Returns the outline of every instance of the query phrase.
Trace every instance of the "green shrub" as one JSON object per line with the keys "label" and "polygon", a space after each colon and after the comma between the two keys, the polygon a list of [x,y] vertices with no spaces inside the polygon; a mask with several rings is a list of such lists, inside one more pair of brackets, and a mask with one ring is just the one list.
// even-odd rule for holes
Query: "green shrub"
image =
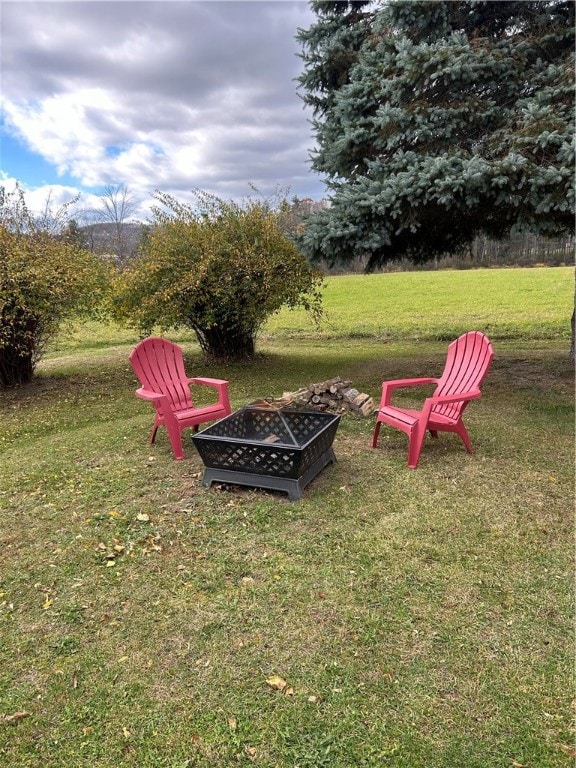
{"label": "green shrub", "polygon": [[21,189],[17,188],[15,192],[7,195],[2,192],[0,199],[0,387],[5,388],[24,384],[30,381],[47,344],[58,332],[64,320],[90,309],[96,304],[106,285],[106,268],[100,259],[67,239],[65,235],[59,235],[38,226],[26,207]]}
{"label": "green shrub", "polygon": [[285,206],[272,207],[268,202],[249,200],[240,206],[196,190],[196,206],[182,204],[167,194],[157,193],[156,198],[162,205],[153,209],[154,220],[140,253],[116,279],[114,289],[114,313],[117,319],[149,334],[156,325],[163,329],[185,327],[193,330],[202,349],[210,356],[228,359],[248,358],[254,356],[256,335],[268,318],[282,307],[302,306],[318,318],[321,312],[321,275],[311,269],[282,230]]}

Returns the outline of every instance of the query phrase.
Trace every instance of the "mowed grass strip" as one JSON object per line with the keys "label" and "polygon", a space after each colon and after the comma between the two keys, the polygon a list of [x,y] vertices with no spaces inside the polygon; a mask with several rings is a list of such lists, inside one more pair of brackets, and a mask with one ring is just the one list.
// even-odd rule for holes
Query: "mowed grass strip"
{"label": "mowed grass strip", "polygon": [[[383,427],[378,449],[369,448],[373,421],[343,416],[334,445],[338,461],[314,480],[299,503],[289,503],[285,495],[235,487],[201,488],[202,463],[187,436],[184,462],[174,462],[163,430],[152,448],[147,444],[153,412],[133,396],[136,382],[125,355],[132,343],[110,327],[100,329],[111,341],[90,352],[95,325],[48,360],[31,386],[2,394],[0,418],[0,764],[10,766],[131,766],[157,767],[254,765],[278,768],[417,766],[480,768],[517,765],[555,768],[573,764],[573,376],[563,338],[500,341],[482,399],[469,407],[467,421],[476,453],[469,457],[454,435],[426,442],[418,471],[406,469],[406,436]],[[383,378],[440,374],[446,349],[445,341],[353,339],[287,342],[283,334],[264,338],[258,364],[206,365],[193,342],[183,339],[189,370],[230,378],[234,406],[339,374],[376,398]],[[541,316],[561,314],[552,296]],[[280,691],[266,682],[276,675],[287,683]],[[445,313],[451,325],[460,322],[455,308]]]}

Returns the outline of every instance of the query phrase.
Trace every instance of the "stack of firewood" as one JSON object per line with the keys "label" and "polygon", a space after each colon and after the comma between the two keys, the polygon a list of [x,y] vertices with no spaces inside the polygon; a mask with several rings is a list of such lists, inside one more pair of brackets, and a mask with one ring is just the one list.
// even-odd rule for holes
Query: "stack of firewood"
{"label": "stack of firewood", "polygon": [[353,387],[351,382],[343,379],[339,376],[328,380],[312,384],[292,392],[284,392],[281,398],[268,398],[258,403],[276,408],[287,408],[291,407],[310,408],[317,410],[341,413],[349,412],[362,416],[370,416],[376,409],[373,398]]}

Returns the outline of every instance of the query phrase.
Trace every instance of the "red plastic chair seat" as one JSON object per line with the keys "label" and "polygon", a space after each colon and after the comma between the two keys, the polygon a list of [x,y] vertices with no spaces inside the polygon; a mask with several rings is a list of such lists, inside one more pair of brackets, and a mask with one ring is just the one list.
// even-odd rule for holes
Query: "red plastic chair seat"
{"label": "red plastic chair seat", "polygon": [[[381,420],[390,425],[398,424],[399,429],[403,424],[411,428],[419,421],[422,412],[418,410],[406,409],[399,408],[392,406],[384,406],[378,413],[383,415]],[[428,421],[427,427],[440,430],[444,427],[455,425],[459,420],[439,414],[433,414]]]}
{"label": "red plastic chair seat", "polygon": [[221,418],[220,414],[222,410],[222,406],[219,404],[214,406],[200,407],[189,408],[181,411],[175,412],[175,416],[179,422],[193,422],[198,424]]}

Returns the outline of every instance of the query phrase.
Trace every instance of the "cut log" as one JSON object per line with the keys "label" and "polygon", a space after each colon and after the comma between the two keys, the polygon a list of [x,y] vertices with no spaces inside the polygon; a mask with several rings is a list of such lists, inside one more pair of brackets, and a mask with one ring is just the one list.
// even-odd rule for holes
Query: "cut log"
{"label": "cut log", "polygon": [[274,399],[270,397],[261,402],[272,408],[288,408],[292,407],[307,408],[324,411],[329,410],[340,413],[350,412],[362,416],[368,416],[376,410],[373,400],[368,394],[360,392],[352,386],[352,382],[336,375],[334,378],[319,382],[313,383],[294,391],[284,391],[281,398]]}
{"label": "cut log", "polygon": [[373,399],[370,396],[367,401],[366,400],[359,410],[361,414],[366,417],[371,415],[376,409]]}

